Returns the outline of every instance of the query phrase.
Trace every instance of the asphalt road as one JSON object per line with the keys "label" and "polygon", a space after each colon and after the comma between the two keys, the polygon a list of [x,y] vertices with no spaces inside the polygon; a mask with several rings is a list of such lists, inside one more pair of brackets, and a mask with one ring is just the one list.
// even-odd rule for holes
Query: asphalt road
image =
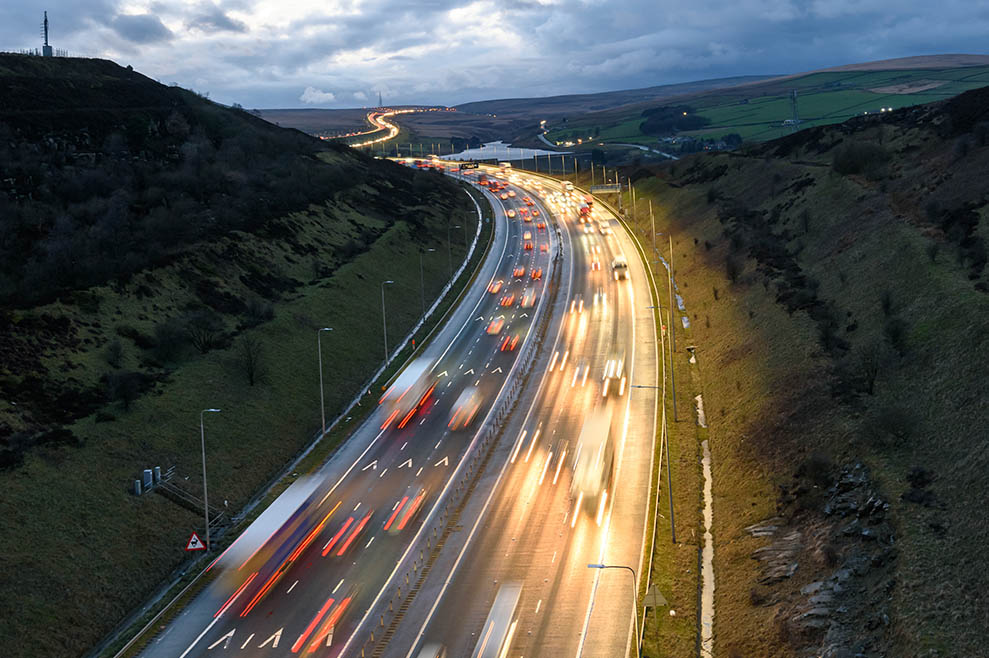
{"label": "asphalt road", "polygon": [[[384,655],[413,656],[426,644],[443,644],[451,656],[469,656],[480,641],[489,641],[484,624],[499,588],[503,583],[522,583],[522,595],[514,616],[508,656],[622,656],[634,643],[632,628],[632,576],[628,571],[588,569],[589,563],[630,565],[640,575],[653,449],[657,390],[629,388],[622,397],[602,397],[602,373],[608,359],[626,357],[632,384],[657,385],[657,343],[646,274],[631,242],[612,217],[614,234],[589,233],[566,212],[564,243],[572,256],[571,304],[560,326],[557,346],[543,357],[543,380],[504,454],[509,460],[488,504],[473,520],[478,530],[459,561],[436,575],[447,583],[438,587],[430,611],[410,616]],[[611,434],[617,445],[614,482],[601,509],[576,508],[577,498],[571,488],[577,444],[585,418],[596,408],[611,414]],[[610,275],[612,258],[626,254],[630,272],[629,280],[617,281]],[[597,218],[608,217],[600,208],[594,210]]]}
{"label": "asphalt road", "polygon": [[[493,248],[475,285],[422,355],[436,362],[429,375],[437,380],[432,400],[401,430],[394,420],[383,430],[391,409],[378,408],[320,473],[310,501],[285,530],[275,534],[241,566],[239,559],[190,603],[173,623],[161,631],[142,656],[198,656],[221,652],[245,656],[302,655],[317,650],[321,656],[337,656],[406,551],[473,440],[473,426],[467,431],[451,431],[448,427],[455,402],[465,387],[476,386],[482,402],[475,418],[480,419],[501,390],[529,330],[535,308],[520,309],[523,289],[536,290],[538,303],[546,280],[531,280],[532,267],[547,269],[552,252],[542,252],[538,246],[551,240],[550,232],[507,220],[504,208],[520,206],[520,198],[505,203],[493,198],[495,229]],[[486,334],[487,323],[501,315],[506,321],[499,335]],[[531,230],[534,249],[523,250],[522,231]],[[504,281],[500,294],[487,293],[489,281]],[[520,337],[515,349],[501,350],[503,340]],[[499,306],[506,294],[516,294],[511,306]],[[516,279],[512,271],[523,264],[527,274]]]}

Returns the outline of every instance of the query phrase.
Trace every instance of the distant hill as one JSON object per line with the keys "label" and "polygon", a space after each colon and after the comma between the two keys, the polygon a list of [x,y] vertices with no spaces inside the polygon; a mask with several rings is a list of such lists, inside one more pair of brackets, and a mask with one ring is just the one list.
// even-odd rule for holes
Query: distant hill
{"label": "distant hill", "polygon": [[[702,139],[717,139],[727,134],[736,134],[749,141],[763,141],[789,134],[795,127],[783,123],[792,119],[791,92],[796,91],[799,128],[838,123],[853,116],[946,99],[965,91],[989,84],[989,55],[935,55],[845,65],[807,73],[776,77],[759,81],[669,97],[659,102],[649,101],[580,115],[570,114],[566,123],[557,122],[550,125],[549,140],[562,142],[595,134],[598,141],[628,142],[646,145],[656,144],[658,138],[679,134]],[[644,132],[642,126],[647,114],[664,106],[678,106],[705,119],[707,126],[674,133]]]}
{"label": "distant hill", "polygon": [[479,114],[494,114],[511,119],[554,119],[562,116],[606,110],[635,103],[652,102],[676,96],[764,80],[774,76],[750,75],[655,86],[643,88],[594,93],[478,101],[455,106],[458,111]]}

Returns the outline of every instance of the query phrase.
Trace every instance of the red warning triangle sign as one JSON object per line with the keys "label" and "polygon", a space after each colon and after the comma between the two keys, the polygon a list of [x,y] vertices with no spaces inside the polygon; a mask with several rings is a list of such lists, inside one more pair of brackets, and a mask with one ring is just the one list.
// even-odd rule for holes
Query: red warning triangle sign
{"label": "red warning triangle sign", "polygon": [[193,532],[186,546],[185,551],[191,551],[206,550],[206,546],[200,539],[197,533]]}

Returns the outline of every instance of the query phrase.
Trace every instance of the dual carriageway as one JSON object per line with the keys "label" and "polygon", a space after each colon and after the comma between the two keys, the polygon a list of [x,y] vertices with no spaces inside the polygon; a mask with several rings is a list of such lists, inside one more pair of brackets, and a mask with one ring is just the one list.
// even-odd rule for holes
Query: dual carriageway
{"label": "dual carriageway", "polygon": [[[397,379],[408,399],[396,405],[386,399],[312,479],[295,484],[273,508],[274,524],[261,517],[211,568],[220,572],[143,651],[144,656],[418,656],[442,646],[446,656],[620,656],[635,648],[631,576],[588,568],[589,563],[624,564],[642,573],[659,396],[655,386],[659,385],[660,354],[648,277],[630,238],[605,208],[594,207],[594,219],[611,219],[611,234],[577,220],[577,199],[556,182],[522,173],[500,173],[510,197],[484,190],[495,212],[492,245],[473,285],[409,370],[421,369],[416,386]],[[604,418],[613,449],[597,461],[607,473],[602,491],[585,494],[572,483],[582,459],[582,430],[588,417]],[[504,585],[516,592],[505,620],[492,620],[492,607]],[[610,264],[618,257],[628,262],[628,280],[614,278]],[[601,379],[619,360],[623,365],[624,385]],[[436,525],[448,527],[440,551]]]}

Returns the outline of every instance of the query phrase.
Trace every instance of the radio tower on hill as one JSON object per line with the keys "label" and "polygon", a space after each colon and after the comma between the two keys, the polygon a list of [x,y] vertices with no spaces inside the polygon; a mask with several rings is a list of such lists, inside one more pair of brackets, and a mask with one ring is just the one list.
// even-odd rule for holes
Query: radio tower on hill
{"label": "radio tower on hill", "polygon": [[48,40],[49,32],[49,24],[47,16],[47,11],[44,12],[43,29],[44,44],[43,47],[43,56],[48,57],[53,57],[53,49]]}

